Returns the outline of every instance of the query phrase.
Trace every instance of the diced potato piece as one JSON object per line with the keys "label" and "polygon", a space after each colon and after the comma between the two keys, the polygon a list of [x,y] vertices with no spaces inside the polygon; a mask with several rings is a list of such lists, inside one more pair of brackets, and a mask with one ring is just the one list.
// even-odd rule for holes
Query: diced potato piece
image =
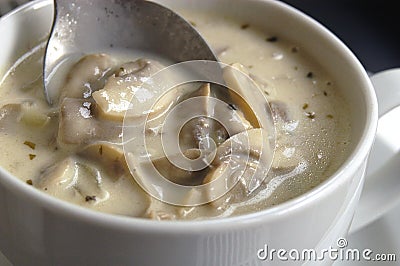
{"label": "diced potato piece", "polygon": [[51,118],[42,110],[34,104],[32,103],[26,102],[22,104],[21,105],[21,113],[20,120],[26,124],[33,126],[42,127],[46,125],[47,125]]}
{"label": "diced potato piece", "polygon": [[41,127],[47,125],[50,120],[50,118],[45,111],[40,108],[33,102],[24,101],[20,103],[10,103],[6,104],[0,108],[0,119],[4,124],[6,120],[11,119],[13,123],[18,122],[22,122],[30,126]]}

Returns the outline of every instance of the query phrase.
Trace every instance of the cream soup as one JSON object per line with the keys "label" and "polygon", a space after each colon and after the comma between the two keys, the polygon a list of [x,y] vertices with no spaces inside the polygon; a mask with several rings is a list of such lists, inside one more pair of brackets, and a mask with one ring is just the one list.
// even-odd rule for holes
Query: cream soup
{"label": "cream soup", "polygon": [[[125,111],[133,106],[142,106],[133,112],[133,118],[141,117],[146,110],[146,92],[134,90],[141,81],[164,67],[156,58],[141,58],[136,53],[125,57],[103,54],[86,55],[69,70],[62,89],[59,103],[50,108],[44,98],[42,84],[42,63],[44,44],[40,45],[12,68],[2,81],[0,93],[1,99],[0,122],[1,134],[0,143],[1,165],[11,173],[27,183],[48,194],[84,207],[108,213],[161,220],[182,219],[199,219],[223,217],[259,211],[301,195],[321,183],[333,173],[345,160],[350,139],[350,125],[348,117],[348,106],[339,94],[334,80],[296,44],[283,39],[278,35],[270,35],[245,22],[214,14],[183,12],[210,44],[221,61],[235,66],[248,73],[268,99],[276,126],[276,142],[275,155],[270,170],[260,186],[252,190],[246,180],[241,180],[226,194],[217,200],[195,207],[181,207],[162,202],[150,196],[136,183],[127,166],[122,149],[122,122]],[[198,157],[199,135],[206,134],[211,135],[220,150],[233,141],[217,122],[200,118],[190,122],[181,129],[185,157],[194,158]],[[195,173],[179,170],[158,154],[155,140],[152,163],[173,182],[185,185],[196,185],[210,182],[223,165],[222,155],[214,160],[213,168]],[[234,102],[224,111],[237,126],[236,134],[248,133],[255,146],[266,140],[260,139],[261,130],[246,112],[247,107],[239,102]],[[208,84],[196,84],[189,93],[170,94],[153,108],[152,113],[156,117],[185,97],[218,95],[218,89],[214,89]],[[154,126],[159,125],[155,117]]]}

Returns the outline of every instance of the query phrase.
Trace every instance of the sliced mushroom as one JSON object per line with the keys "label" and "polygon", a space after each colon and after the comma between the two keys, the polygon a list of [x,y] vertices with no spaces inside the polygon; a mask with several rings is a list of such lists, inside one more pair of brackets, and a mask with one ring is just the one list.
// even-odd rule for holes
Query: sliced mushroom
{"label": "sliced mushroom", "polygon": [[[177,159],[177,156],[171,156],[170,158],[164,157],[153,159],[152,163],[154,166],[163,177],[177,184],[189,186],[190,185],[197,185],[201,184],[207,172],[207,168],[199,171],[192,171],[188,169],[182,169],[170,162]],[[197,159],[201,154],[200,150],[196,149],[190,149],[183,152],[183,155],[187,158],[191,160]]]}
{"label": "sliced mushroom", "polygon": [[210,184],[210,187],[207,191],[207,195],[211,206],[218,207],[228,203],[241,202],[250,196],[256,189],[260,187],[268,172],[268,166],[262,165],[259,161],[252,158],[252,160],[241,163],[230,161],[226,161],[216,167],[211,171],[208,174],[204,179],[204,184]]}
{"label": "sliced mushroom", "polygon": [[[230,192],[221,199],[226,202],[227,197],[232,197],[232,193],[235,195],[246,197],[259,187],[266,176],[268,172],[272,159],[273,152],[269,145],[267,134],[264,129],[249,129],[251,130],[234,135],[218,147],[216,156],[212,164],[215,168],[210,171],[203,181],[205,184],[209,183],[213,184],[208,191],[209,198],[212,202],[219,196],[224,194],[232,188],[236,191],[239,183],[240,192]],[[217,205],[221,202],[218,201],[210,204]]]}
{"label": "sliced mushroom", "polygon": [[111,71],[115,64],[115,63],[111,57],[105,54],[90,54],[82,58],[75,64],[67,75],[66,82],[60,93],[60,104],[64,98],[89,98],[93,92],[103,87],[107,74]]}
{"label": "sliced mushroom", "polygon": [[149,77],[164,67],[158,62],[145,59],[140,59],[136,61],[124,65],[126,67],[121,67],[120,71],[108,78],[104,88],[93,93],[93,98],[98,106],[99,114],[103,118],[111,120],[122,121],[126,114],[130,119],[143,118],[149,115],[155,116],[169,107],[174,101],[177,96],[173,93],[166,93],[157,104],[153,106],[153,104],[164,92],[159,88],[143,82],[151,78]]}
{"label": "sliced mushroom", "polygon": [[211,92],[211,87],[209,83],[205,83],[187,97],[187,99],[195,99],[195,104],[188,106],[184,110],[185,112],[192,113],[200,113],[204,116],[196,117],[194,118],[184,125],[179,133],[180,139],[180,144],[183,149],[195,148],[206,149],[212,147],[209,144],[207,139],[210,138],[218,145],[225,141],[230,135],[234,135],[241,132],[253,128],[249,121],[245,119],[243,113],[232,104],[226,104],[221,101],[217,101],[215,95]]}
{"label": "sliced mushroom", "polygon": [[[185,100],[190,99],[194,100],[193,104],[187,105],[183,112],[190,113],[202,114],[202,116],[197,116],[184,125],[179,133],[179,144],[182,150],[193,148],[205,149],[210,148],[207,138],[211,138],[218,144],[222,143],[229,136],[222,125],[215,120],[211,118],[214,111],[212,110],[213,106],[210,102],[210,97],[213,97],[209,83],[204,83],[197,89],[186,97]],[[179,125],[173,126],[179,128]]]}
{"label": "sliced mushroom", "polygon": [[105,142],[98,142],[98,143],[87,145],[83,150],[78,153],[79,156],[89,160],[94,161],[105,169],[108,175],[116,179],[123,175],[129,174],[129,169],[124,156],[123,150],[115,145]]}
{"label": "sliced mushroom", "polygon": [[57,141],[61,144],[86,144],[100,140],[104,140],[116,142],[120,141],[120,137],[122,130],[121,125],[111,122],[98,120],[93,116],[92,109],[92,102],[82,99],[65,98],[61,105],[59,128]]}
{"label": "sliced mushroom", "polygon": [[141,78],[142,79],[145,79],[149,77],[164,67],[162,64],[157,61],[142,58],[132,62],[128,62],[123,64],[118,67],[114,73],[116,77],[126,77],[130,74],[134,74],[135,75],[131,77],[137,78],[139,82]]}
{"label": "sliced mushroom", "polygon": [[44,190],[48,193],[60,198],[72,198],[79,201],[86,201],[86,196],[95,197],[97,202],[104,201],[109,197],[109,193],[101,187],[102,178],[99,170],[86,164],[80,162],[71,156],[45,169],[34,184],[40,189]]}
{"label": "sliced mushroom", "polygon": [[238,63],[234,63],[231,67],[225,67],[223,71],[223,76],[225,81],[227,85],[232,90],[229,90],[230,96],[235,103],[239,106],[239,108],[243,113],[245,118],[250,122],[252,126],[257,128],[261,126],[260,125],[257,118],[248,102],[250,102],[254,105],[263,104],[263,99],[259,99],[255,98],[253,94],[249,93],[249,89],[248,87],[252,85],[248,70],[242,65]]}
{"label": "sliced mushroom", "polygon": [[[269,161],[272,157],[273,152],[268,141],[268,133],[263,129],[259,128],[255,128],[237,134],[231,137],[218,147],[216,157],[213,162],[214,165],[218,165],[227,160],[236,160],[240,162],[250,157],[259,158],[263,157],[263,161]],[[244,157],[236,158],[239,155]],[[267,153],[262,150],[268,151]],[[233,157],[232,155],[237,155]]]}
{"label": "sliced mushroom", "polygon": [[210,186],[206,193],[208,198],[211,205],[215,205],[220,197],[223,196],[231,190],[235,185],[239,179],[244,169],[239,167],[233,167],[231,163],[227,162],[223,162],[223,163],[216,167],[211,168],[211,170],[203,180],[203,184],[209,184]]}

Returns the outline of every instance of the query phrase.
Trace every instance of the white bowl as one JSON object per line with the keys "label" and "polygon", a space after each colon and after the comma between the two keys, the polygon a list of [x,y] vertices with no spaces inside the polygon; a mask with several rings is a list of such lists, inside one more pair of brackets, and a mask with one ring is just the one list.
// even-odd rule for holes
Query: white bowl
{"label": "white bowl", "polygon": [[[256,213],[218,220],[161,222],[111,215],[88,210],[51,197],[29,186],[0,168],[0,248],[10,261],[16,265],[190,265],[256,265],[262,262],[258,257],[262,256],[266,244],[270,248],[286,250],[312,248],[319,250],[336,244],[337,239],[346,235],[361,191],[368,153],[372,145],[377,123],[377,104],[373,88],[367,75],[358,60],[344,44],[320,24],[297,10],[278,1],[258,0],[166,0],[161,2],[172,8],[181,7],[218,10],[223,9],[249,22],[301,45],[338,83],[346,100],[351,103],[352,139],[352,152],[344,164],[328,180],[301,196],[274,207]],[[29,3],[0,19],[0,34],[2,38],[0,45],[0,70],[2,75],[17,58],[48,34],[53,16],[52,0],[41,0]],[[290,261],[299,265],[302,261]],[[276,259],[270,264],[281,262]]]}

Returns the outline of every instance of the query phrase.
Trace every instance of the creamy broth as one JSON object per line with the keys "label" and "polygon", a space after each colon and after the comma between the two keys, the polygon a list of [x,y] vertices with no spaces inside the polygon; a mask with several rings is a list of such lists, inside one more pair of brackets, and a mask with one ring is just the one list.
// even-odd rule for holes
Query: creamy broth
{"label": "creamy broth", "polygon": [[[268,99],[274,116],[276,128],[276,150],[271,169],[261,186],[251,193],[247,193],[240,182],[228,193],[216,201],[198,207],[179,207],[164,203],[147,195],[135,181],[126,167],[121,147],[120,115],[103,99],[101,91],[96,93],[88,106],[86,99],[65,101],[58,107],[49,108],[43,96],[41,79],[43,46],[9,72],[1,85],[1,106],[0,125],[2,132],[0,140],[1,165],[15,176],[44,192],[64,200],[92,209],[109,213],[162,220],[167,219],[200,219],[229,216],[259,211],[301,195],[324,181],[342,164],[347,154],[347,147],[350,141],[350,124],[347,116],[348,106],[339,94],[336,85],[318,64],[308,57],[303,48],[281,38],[277,35],[269,35],[247,23],[214,14],[183,12],[210,44],[221,61],[228,64],[241,63]],[[90,55],[87,64],[100,71],[89,72],[87,76],[97,74],[94,91],[104,89],[104,83],[112,83],[110,76],[118,72],[124,72],[127,68],[120,56],[115,58]],[[91,120],[90,132],[79,133],[80,121],[93,115],[98,120]],[[62,97],[79,98],[69,86],[67,80]],[[87,67],[69,72],[72,78],[82,74]],[[238,113],[246,128],[248,122],[239,107]],[[136,60],[140,56],[132,55],[129,59]],[[158,160],[160,167],[165,168],[163,161]],[[156,61],[151,67],[161,68]],[[98,104],[93,112],[91,104]],[[101,101],[107,108],[101,109]],[[127,73],[120,73],[121,78]]]}

